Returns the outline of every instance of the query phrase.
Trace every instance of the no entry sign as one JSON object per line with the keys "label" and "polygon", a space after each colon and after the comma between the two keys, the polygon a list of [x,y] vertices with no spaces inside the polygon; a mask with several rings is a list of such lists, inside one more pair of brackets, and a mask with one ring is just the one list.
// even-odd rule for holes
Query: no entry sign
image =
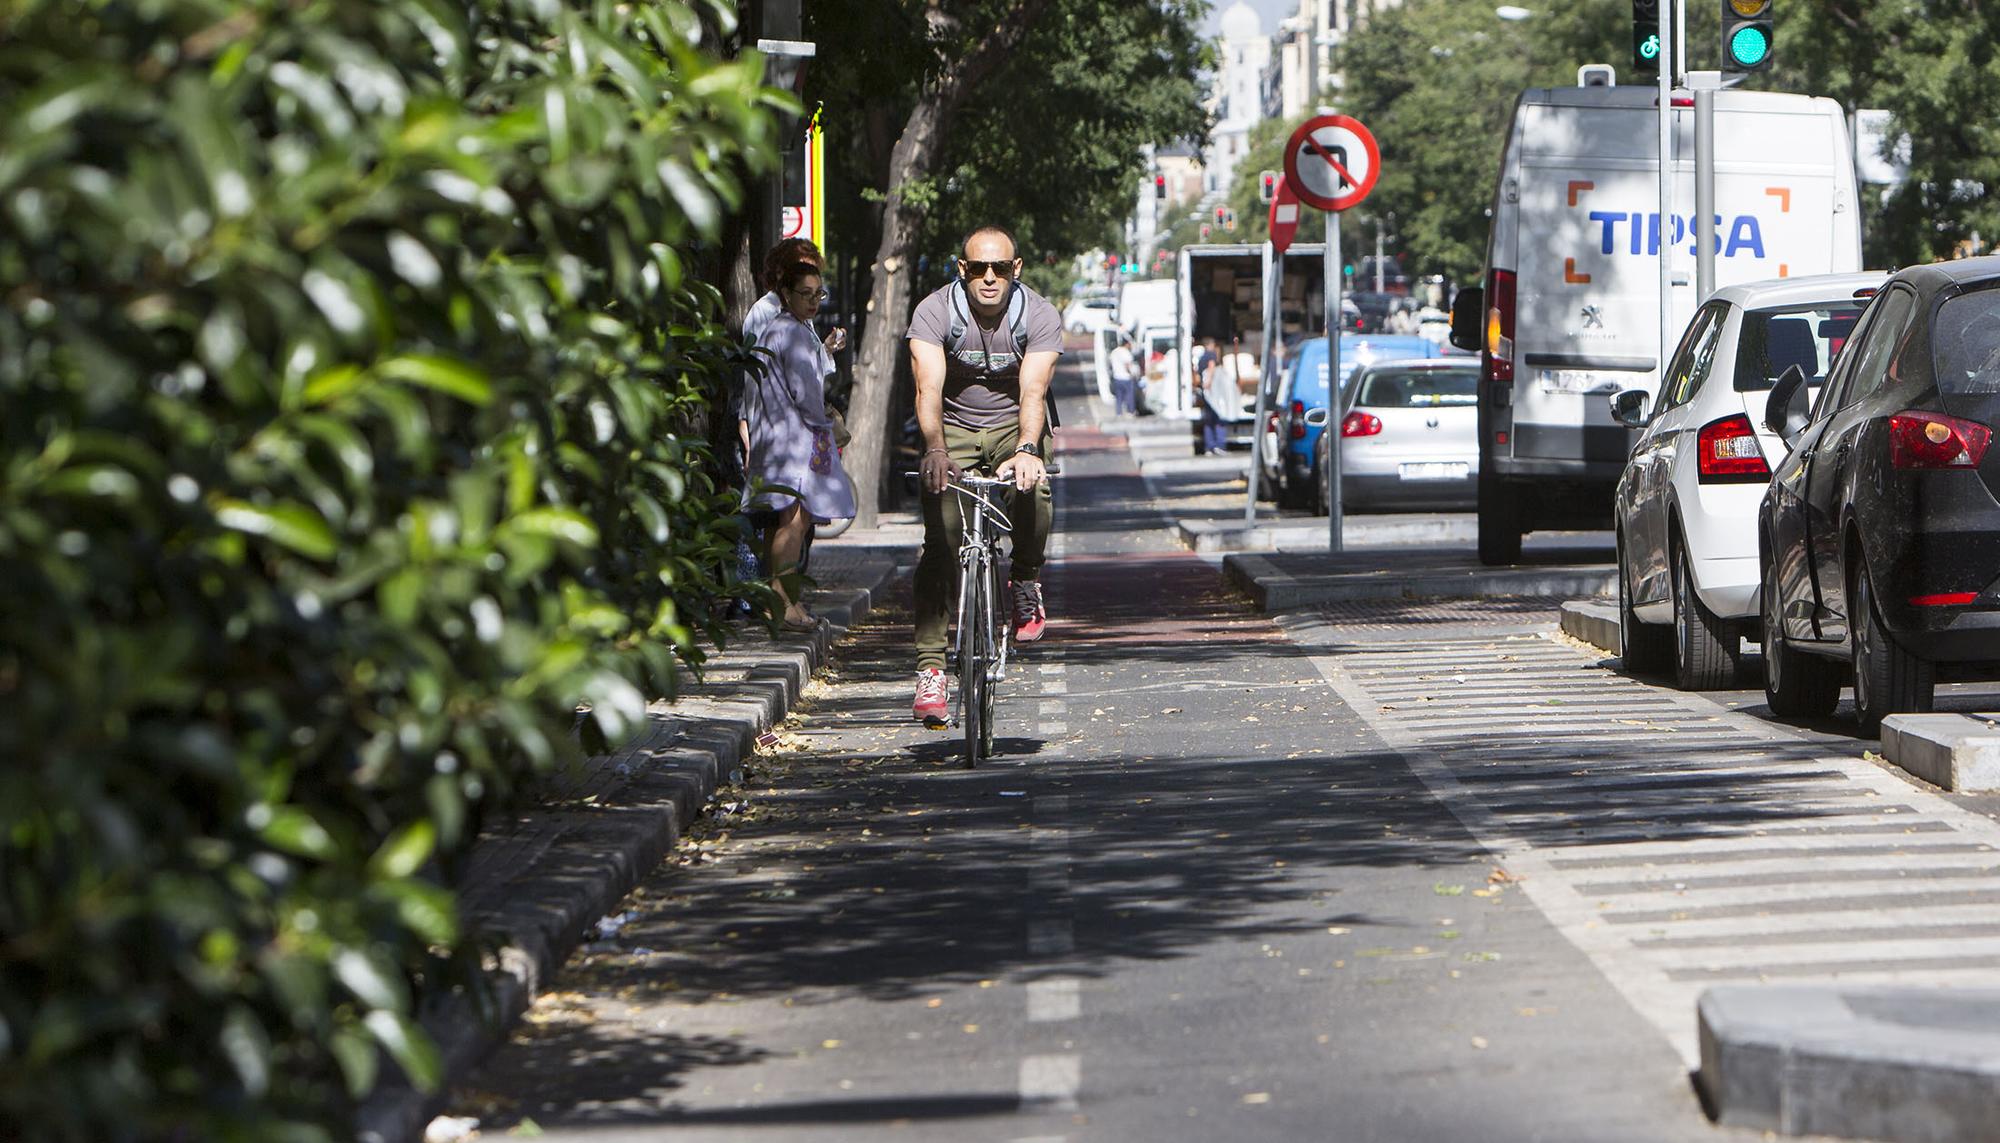
{"label": "no entry sign", "polygon": [[1373,135],[1358,121],[1343,115],[1322,115],[1306,121],[1291,136],[1285,151],[1285,183],[1301,201],[1324,211],[1344,211],[1363,202],[1376,183],[1380,170],[1379,148]]}
{"label": "no entry sign", "polygon": [[1277,182],[1268,217],[1268,232],[1275,252],[1283,254],[1293,240],[1300,220],[1300,204],[1287,179],[1280,177]]}

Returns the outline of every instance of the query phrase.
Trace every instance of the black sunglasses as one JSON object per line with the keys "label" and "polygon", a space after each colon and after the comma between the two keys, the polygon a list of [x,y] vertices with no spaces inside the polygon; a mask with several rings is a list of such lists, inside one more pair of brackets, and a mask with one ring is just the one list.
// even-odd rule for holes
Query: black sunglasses
{"label": "black sunglasses", "polygon": [[960,264],[966,277],[973,279],[983,279],[990,270],[998,279],[1007,280],[1013,276],[1015,259],[1000,261],[987,261],[960,259]]}

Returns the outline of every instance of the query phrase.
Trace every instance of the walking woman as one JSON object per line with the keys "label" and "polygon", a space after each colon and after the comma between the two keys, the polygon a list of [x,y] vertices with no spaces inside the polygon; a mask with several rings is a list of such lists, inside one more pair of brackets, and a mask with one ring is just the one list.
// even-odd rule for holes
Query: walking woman
{"label": "walking woman", "polygon": [[839,464],[832,420],[824,403],[824,380],[835,366],[811,324],[825,295],[819,266],[801,260],[784,269],[776,289],[784,310],[763,329],[756,344],[769,357],[746,386],[744,414],[748,424],[748,476],[764,487],[753,502],[777,513],[766,564],[786,608],[781,623],[791,630],[810,630],[817,621],[795,595],[799,555],[813,523],[855,516],[854,493]]}

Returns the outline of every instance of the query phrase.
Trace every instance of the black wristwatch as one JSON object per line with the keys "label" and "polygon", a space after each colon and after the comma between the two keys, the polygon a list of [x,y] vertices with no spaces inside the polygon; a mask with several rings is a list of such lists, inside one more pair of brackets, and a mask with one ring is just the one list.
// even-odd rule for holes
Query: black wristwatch
{"label": "black wristwatch", "polygon": [[1017,445],[1016,454],[1026,454],[1041,459],[1042,455],[1040,448],[1035,444],[1031,442],[1022,442]]}

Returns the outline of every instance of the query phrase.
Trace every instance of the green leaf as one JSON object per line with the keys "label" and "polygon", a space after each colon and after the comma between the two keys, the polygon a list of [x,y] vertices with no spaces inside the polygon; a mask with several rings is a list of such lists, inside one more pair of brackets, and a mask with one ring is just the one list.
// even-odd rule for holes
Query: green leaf
{"label": "green leaf", "polygon": [[289,805],[275,808],[268,823],[258,833],[266,843],[287,853],[319,860],[329,860],[338,856],[338,848],[332,835],[315,817],[313,811],[301,806]]}
{"label": "green leaf", "polygon": [[214,513],[217,523],[226,528],[268,539],[311,559],[330,560],[338,549],[335,535],[323,517],[308,507],[294,502],[283,502],[269,507],[250,504],[244,501],[223,499],[217,502]]}
{"label": "green leaf", "polygon": [[387,360],[376,367],[383,376],[428,388],[450,395],[474,405],[484,407],[490,403],[493,395],[491,382],[482,371],[460,360],[440,356],[422,355],[407,355]]}
{"label": "green leaf", "polygon": [[365,1025],[419,1091],[428,1094],[437,1090],[442,1080],[442,1066],[436,1046],[422,1029],[407,1017],[399,1013],[378,1009],[365,1016]]}
{"label": "green leaf", "polygon": [[379,890],[391,899],[399,920],[428,944],[448,947],[458,941],[459,927],[454,897],[450,890],[414,879],[380,885]]}
{"label": "green leaf", "polygon": [[345,1080],[348,1094],[357,1100],[374,1089],[379,1059],[377,1044],[355,1026],[343,1025],[335,1030],[330,1041],[330,1048]]}
{"label": "green leaf", "polygon": [[505,522],[504,531],[558,540],[584,547],[596,547],[599,538],[596,527],[580,513],[565,509],[541,508],[515,514]]}
{"label": "green leaf", "polygon": [[371,860],[369,869],[371,876],[388,879],[399,879],[411,876],[429,860],[436,843],[436,830],[431,822],[421,819],[405,825],[391,834],[381,845]]}
{"label": "green leaf", "polygon": [[402,980],[375,955],[353,948],[341,948],[332,955],[331,963],[336,979],[363,1003],[379,1011],[399,1011],[407,1006],[407,990]]}
{"label": "green leaf", "polygon": [[271,1043],[263,1027],[245,1005],[232,1005],[226,1017],[219,1036],[220,1046],[247,1094],[254,1099],[263,1097],[269,1086],[271,1063]]}

